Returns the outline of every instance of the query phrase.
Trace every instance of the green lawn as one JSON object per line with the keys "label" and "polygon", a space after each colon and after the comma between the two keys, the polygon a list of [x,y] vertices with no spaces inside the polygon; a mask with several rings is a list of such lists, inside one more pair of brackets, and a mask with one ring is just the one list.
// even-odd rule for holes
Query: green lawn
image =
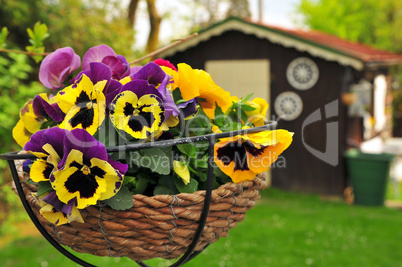
{"label": "green lawn", "polygon": [[[263,197],[256,207],[249,212],[245,220],[236,228],[231,230],[229,237],[222,239],[210,247],[186,266],[204,267],[215,266],[223,267],[234,266],[248,266],[252,267],[275,266],[397,266],[402,266],[402,211],[383,207],[379,208],[373,208],[350,206],[340,201],[322,201],[318,196],[286,193],[271,188],[263,192]],[[42,237],[15,240],[0,250],[0,266],[55,267],[75,266],[72,262],[65,258],[49,245]],[[132,261],[125,259],[102,258],[89,255],[80,255],[80,257],[97,266],[138,266]],[[163,260],[151,260],[146,263],[152,266],[167,266],[167,262]]]}

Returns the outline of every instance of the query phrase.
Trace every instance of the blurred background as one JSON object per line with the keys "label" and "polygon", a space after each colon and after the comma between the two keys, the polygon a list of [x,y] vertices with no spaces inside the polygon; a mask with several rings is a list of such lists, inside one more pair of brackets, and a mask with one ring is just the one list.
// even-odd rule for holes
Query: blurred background
{"label": "blurred background", "polygon": [[[0,153],[19,150],[19,146],[12,139],[11,131],[19,118],[19,110],[27,100],[44,91],[38,80],[39,63],[24,54],[1,52],[5,49],[24,50],[30,45],[27,30],[39,21],[47,25],[49,36],[43,43],[46,51],[50,52],[60,47],[71,46],[81,58],[89,48],[101,44],[108,45],[131,61],[196,32],[198,36],[159,53],[155,57],[168,58],[172,63],[187,62],[194,68],[205,68],[220,86],[236,95],[244,91],[266,99],[270,104],[269,119],[278,120],[278,127],[295,132],[294,142],[278,161],[269,174],[271,187],[264,191],[261,199],[237,228],[232,229],[230,236],[212,245],[187,266],[324,266],[402,266],[402,230],[401,162],[402,146],[402,92],[400,86],[402,55],[402,4],[401,0],[247,0],[45,0],[0,0],[0,29],[6,26],[9,32],[6,43],[0,50]],[[11,176],[5,161],[0,161],[0,266],[75,266],[47,243],[30,222],[18,198],[11,190]],[[98,267],[113,264],[123,266],[136,266],[130,260],[102,258],[85,255],[79,255]],[[153,260],[148,263],[153,266],[167,266],[169,262]]]}

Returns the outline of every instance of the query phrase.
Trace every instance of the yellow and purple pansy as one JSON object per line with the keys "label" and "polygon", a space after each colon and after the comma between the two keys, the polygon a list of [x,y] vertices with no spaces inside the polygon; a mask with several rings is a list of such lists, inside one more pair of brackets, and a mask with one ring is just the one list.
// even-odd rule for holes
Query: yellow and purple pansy
{"label": "yellow and purple pansy", "polygon": [[36,96],[33,100],[29,100],[20,111],[20,119],[17,124],[14,128],[12,133],[14,138],[18,144],[22,147],[28,142],[33,134],[41,129],[42,125],[50,119],[56,122],[62,121],[65,115],[60,109],[57,104],[55,98],[51,95],[49,99],[45,92]]}
{"label": "yellow and purple pansy", "polygon": [[34,182],[47,181],[51,181],[52,173],[55,169],[59,163],[64,152],[64,148],[63,141],[65,136],[68,132],[67,130],[56,127],[52,127],[52,128],[41,130],[32,135],[31,140],[24,145],[24,150],[34,155],[39,158],[33,162],[30,170],[31,178]]}
{"label": "yellow and purple pansy", "polygon": [[138,79],[127,83],[122,87],[120,93],[115,97],[110,106],[110,118],[115,127],[120,130],[124,131],[136,139],[145,139],[156,133],[165,121],[165,109],[162,96],[153,84],[149,84],[146,80]]}
{"label": "yellow and purple pansy", "polygon": [[67,133],[64,139],[64,154],[56,169],[53,173],[54,179],[51,179],[52,185],[60,201],[67,204],[74,203],[80,210],[92,204],[96,204],[98,200],[103,200],[108,199],[115,195],[121,188],[123,181],[123,176],[127,170],[128,166],[119,162],[115,161],[107,154],[105,146],[86,131],[81,129],[76,129]]}
{"label": "yellow and purple pansy", "polygon": [[276,161],[278,157],[292,142],[292,134],[285,130],[273,130],[271,131],[266,131],[221,139],[214,147],[214,160],[218,167],[227,175],[231,178],[233,182],[238,183],[247,180],[252,180],[257,174],[265,172],[269,169],[272,163]]}
{"label": "yellow and purple pansy", "polygon": [[103,90],[107,82],[106,79],[95,84],[84,74],[76,82],[76,83],[64,89],[58,93],[56,97],[57,103],[60,108],[66,115],[63,121],[60,125],[60,127],[68,130],[79,128],[84,129],[91,134],[94,134],[105,119],[106,103],[105,95],[103,94]]}
{"label": "yellow and purple pansy", "polygon": [[24,107],[20,109],[20,119],[12,131],[13,137],[20,146],[22,147],[29,141],[31,136],[40,129],[42,125],[46,120],[46,118],[41,116],[36,115],[33,109],[33,101],[32,99],[25,103]]}
{"label": "yellow and purple pansy", "polygon": [[60,122],[64,119],[65,115],[58,105],[56,101],[56,99],[54,95],[50,95],[49,98],[46,93],[43,93],[36,96],[35,97],[33,101],[33,109],[36,115],[40,117],[44,117],[44,118],[53,120],[55,122]]}
{"label": "yellow and purple pansy", "polygon": [[34,134],[31,139],[26,145],[24,149],[40,158],[33,162],[30,173],[33,182],[49,181],[56,192],[57,197],[62,203],[75,206],[80,209],[84,208],[89,205],[94,204],[99,200],[104,200],[112,197],[119,191],[122,185],[124,175],[128,168],[128,165],[115,161],[107,154],[105,146],[86,131],[82,129],[76,129],[69,131],[55,127],[44,130],[42,130]]}
{"label": "yellow and purple pansy", "polygon": [[46,194],[42,196],[38,197],[35,194],[33,195],[41,208],[39,212],[43,217],[56,226],[62,225],[68,223],[74,222],[84,223],[84,221],[79,210],[75,205],[62,203],[58,198],[55,191]]}
{"label": "yellow and purple pansy", "polygon": [[174,101],[171,93],[169,81],[170,81],[170,77],[164,72],[160,66],[153,62],[150,62],[141,68],[135,73],[131,76],[133,80],[143,80],[147,81],[149,85],[154,85],[160,94],[163,104],[165,112],[165,121],[169,119],[169,117],[177,117],[179,114],[179,110]]}
{"label": "yellow and purple pansy", "polygon": [[[102,63],[97,62],[89,63],[89,69],[80,72],[72,81],[75,82],[81,79],[83,75],[87,76],[93,84],[97,84],[99,82],[106,81],[105,85],[102,91],[105,97],[106,103],[106,114],[108,114],[108,107],[114,98],[119,92],[120,88],[122,87],[122,83],[112,78],[112,70],[106,65]],[[130,76],[125,77],[130,80]]]}

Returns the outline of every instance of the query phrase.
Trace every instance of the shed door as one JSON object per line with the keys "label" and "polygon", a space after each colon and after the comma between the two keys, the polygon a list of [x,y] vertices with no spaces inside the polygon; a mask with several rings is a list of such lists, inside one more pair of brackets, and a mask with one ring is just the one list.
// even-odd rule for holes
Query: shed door
{"label": "shed door", "polygon": [[268,101],[270,94],[270,67],[269,60],[265,59],[253,59],[249,60],[210,60],[205,62],[205,70],[210,74],[217,85],[228,91],[233,95],[237,96],[240,98],[252,93],[254,93],[252,98],[257,97],[261,97]]}

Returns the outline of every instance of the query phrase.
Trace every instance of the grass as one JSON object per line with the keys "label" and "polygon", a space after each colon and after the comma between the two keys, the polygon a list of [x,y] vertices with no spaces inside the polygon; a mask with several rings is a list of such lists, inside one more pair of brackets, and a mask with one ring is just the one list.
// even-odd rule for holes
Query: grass
{"label": "grass", "polygon": [[389,181],[386,192],[386,199],[391,200],[402,201],[402,182],[398,181],[398,182]]}
{"label": "grass", "polygon": [[[386,266],[400,266],[402,259],[402,233],[401,229],[402,221],[402,210],[393,209],[382,207],[367,207],[351,206],[337,200],[329,201],[324,201],[315,195],[306,195],[295,193],[287,193],[277,190],[269,189],[263,192],[263,196],[255,208],[249,211],[245,220],[230,232],[229,236],[214,244],[185,266],[202,267],[217,266],[221,267],[254,266]],[[32,237],[15,240],[0,250],[0,266],[53,267],[75,266],[74,264],[63,256],[53,248],[41,237]],[[90,255],[76,254],[80,257],[97,266],[137,266],[132,261],[124,258],[118,259],[97,257]],[[151,266],[167,266],[170,262],[156,259],[145,262]]]}

